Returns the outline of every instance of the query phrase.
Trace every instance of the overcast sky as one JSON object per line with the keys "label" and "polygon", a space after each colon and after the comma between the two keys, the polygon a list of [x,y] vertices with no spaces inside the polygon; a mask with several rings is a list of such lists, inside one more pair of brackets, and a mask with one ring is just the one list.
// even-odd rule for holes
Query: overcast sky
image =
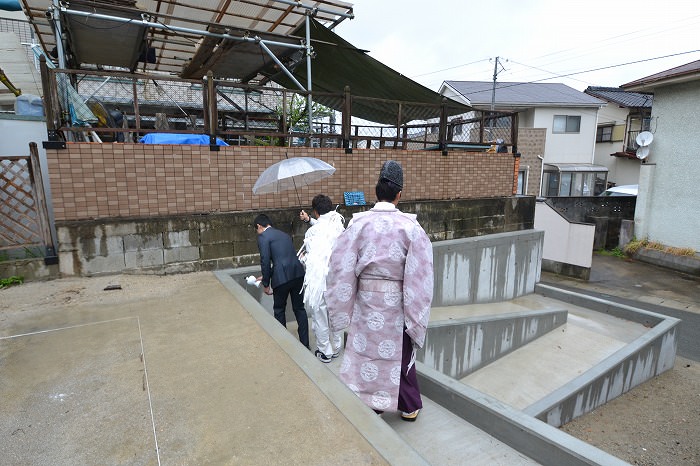
{"label": "overcast sky", "polygon": [[[436,91],[444,80],[492,81],[495,56],[502,63],[498,75],[498,82],[560,82],[582,91],[589,85],[614,87],[664,70],[700,59],[700,0],[604,0],[573,1],[551,0],[494,0],[476,1],[454,0],[355,0],[354,5],[355,20],[344,20],[335,30],[341,37],[397,71]],[[605,67],[613,67],[599,71],[581,72]],[[677,55],[672,57],[652,60],[666,55]],[[614,66],[645,60],[636,64]]]}

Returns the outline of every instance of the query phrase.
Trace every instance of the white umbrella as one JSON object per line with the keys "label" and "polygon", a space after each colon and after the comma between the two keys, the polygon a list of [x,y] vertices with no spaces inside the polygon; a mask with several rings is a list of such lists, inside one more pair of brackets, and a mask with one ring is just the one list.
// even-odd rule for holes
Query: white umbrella
{"label": "white umbrella", "polygon": [[253,194],[278,193],[284,191],[289,190],[308,185],[330,176],[335,172],[335,168],[322,160],[310,157],[291,157],[283,160],[274,164],[266,169],[259,177],[253,187]]}

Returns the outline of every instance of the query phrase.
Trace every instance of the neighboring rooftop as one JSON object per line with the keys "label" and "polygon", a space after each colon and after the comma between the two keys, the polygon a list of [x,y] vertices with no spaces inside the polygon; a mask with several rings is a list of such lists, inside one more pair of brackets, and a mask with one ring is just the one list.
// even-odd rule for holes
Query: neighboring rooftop
{"label": "neighboring rooftop", "polygon": [[602,99],[606,101],[615,103],[621,106],[629,108],[652,108],[653,94],[646,93],[632,92],[620,88],[610,87],[602,87],[590,86],[583,92],[589,95]]}
{"label": "neighboring rooftop", "polygon": [[700,79],[700,60],[689,63],[642,78],[622,85],[619,87],[626,89],[638,91],[642,91],[653,90],[656,86],[674,84]]}
{"label": "neighboring rooftop", "polygon": [[[604,105],[603,101],[560,83],[496,82],[495,101],[496,107],[501,109],[505,107],[512,108],[548,107],[600,107]],[[482,109],[489,108],[492,100],[493,83],[486,81],[445,81],[440,88],[440,93],[449,97],[464,97],[473,107]]]}

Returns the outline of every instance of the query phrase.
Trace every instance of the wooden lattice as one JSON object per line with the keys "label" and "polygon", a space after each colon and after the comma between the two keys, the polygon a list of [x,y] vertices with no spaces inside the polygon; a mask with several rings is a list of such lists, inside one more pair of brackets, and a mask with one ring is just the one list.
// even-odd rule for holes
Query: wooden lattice
{"label": "wooden lattice", "polygon": [[36,148],[36,144],[31,144],[30,149],[33,155],[27,156],[0,156],[0,250],[15,250],[51,246],[46,210]]}

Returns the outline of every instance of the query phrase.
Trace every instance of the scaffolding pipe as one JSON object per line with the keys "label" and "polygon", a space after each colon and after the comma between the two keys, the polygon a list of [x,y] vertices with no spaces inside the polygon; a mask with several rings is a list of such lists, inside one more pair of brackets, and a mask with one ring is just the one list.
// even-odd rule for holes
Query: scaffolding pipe
{"label": "scaffolding pipe", "polygon": [[288,5],[298,7],[330,14],[350,19],[354,19],[354,13],[343,13],[320,7],[316,7],[302,4],[300,1],[284,0],[274,0],[274,1]]}
{"label": "scaffolding pipe", "polygon": [[307,89],[309,93],[307,95],[307,110],[308,120],[309,142],[309,148],[311,145],[311,139],[313,115],[312,106],[312,98],[311,94],[312,88],[311,65],[312,52],[310,32],[310,21],[311,15],[308,11],[305,18],[306,46],[306,55],[307,77]]}
{"label": "scaffolding pipe", "polygon": [[[153,28],[192,34],[242,42],[261,43],[273,46],[277,46],[291,48],[299,50],[304,50],[306,46],[262,39],[258,36],[252,37],[238,37],[227,34],[220,34],[207,31],[162,24],[144,20],[131,19],[96,13],[77,11],[61,7],[60,11],[66,14],[91,18],[100,19],[124,23],[133,23]],[[65,68],[64,64],[61,68]]]}
{"label": "scaffolding pipe", "polygon": [[[65,53],[63,48],[62,31],[61,23],[59,14],[53,14],[52,17],[55,26],[54,30],[56,38],[56,44],[58,59],[59,68],[66,69]],[[60,7],[59,0],[53,0],[53,13],[57,12]]]}
{"label": "scaffolding pipe", "polygon": [[272,59],[290,79],[302,90],[306,90],[304,87],[282,63],[266,45],[262,42],[259,43],[261,47]]}

